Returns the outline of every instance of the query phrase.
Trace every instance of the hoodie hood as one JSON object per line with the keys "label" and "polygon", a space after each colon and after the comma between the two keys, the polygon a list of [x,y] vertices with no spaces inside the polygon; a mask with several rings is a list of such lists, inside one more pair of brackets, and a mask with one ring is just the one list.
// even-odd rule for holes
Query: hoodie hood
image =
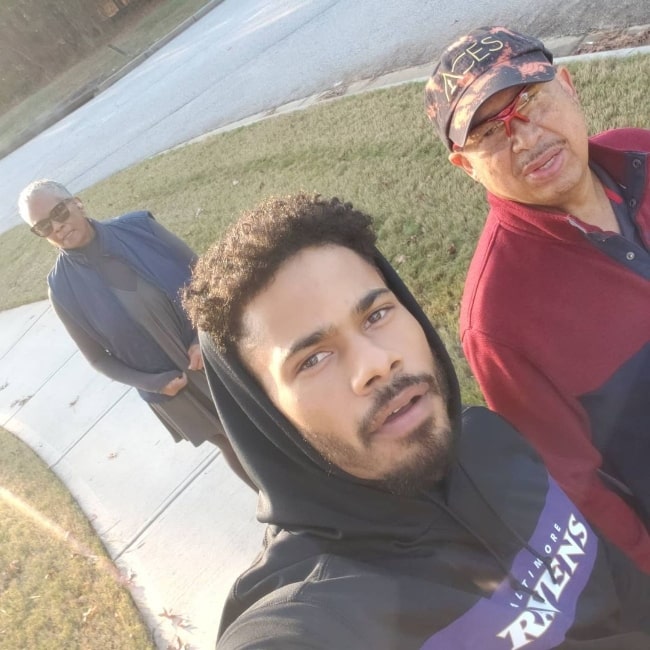
{"label": "hoodie hood", "polygon": [[[445,500],[444,480],[416,497],[396,496],[380,488],[372,481],[356,478],[329,464],[302,436],[274,405],[234,353],[221,354],[207,334],[201,333],[201,339],[208,379],[221,421],[242,464],[261,492],[257,516],[259,521],[294,533],[308,532],[324,540],[337,540],[337,549],[347,546],[350,550],[359,543],[363,544],[364,553],[413,548],[430,535],[433,522],[442,514],[444,521],[454,523],[434,504]],[[418,303],[386,259],[377,251],[374,260],[388,287],[415,317],[422,327],[448,386],[448,409],[454,440],[460,429],[460,395],[457,378],[445,347]],[[436,529],[449,541],[451,531],[440,522]]]}

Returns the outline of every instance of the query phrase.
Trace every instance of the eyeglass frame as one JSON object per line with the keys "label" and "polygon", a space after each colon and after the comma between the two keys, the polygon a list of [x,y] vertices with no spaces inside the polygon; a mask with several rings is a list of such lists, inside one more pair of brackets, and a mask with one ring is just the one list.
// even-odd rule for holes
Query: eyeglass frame
{"label": "eyeglass frame", "polygon": [[[49,237],[53,231],[52,222],[62,223],[69,219],[71,215],[70,211],[67,205],[70,201],[74,201],[74,197],[68,197],[57,203],[49,212],[48,216],[45,218],[40,220],[31,226],[30,231],[37,236],[43,238]],[[39,229],[45,225],[49,229],[45,232],[39,232]]]}
{"label": "eyeglass frame", "polygon": [[530,122],[530,118],[522,113],[520,111],[528,105],[530,101],[539,91],[535,92],[530,92],[534,85],[524,85],[509,103],[500,111],[495,115],[484,120],[472,127],[469,132],[464,146],[460,146],[454,143],[453,147],[453,151],[462,151],[468,147],[475,147],[480,145],[482,140],[487,134],[487,132],[482,135],[478,142],[469,142],[473,131],[478,128],[486,125],[493,124],[493,128],[505,128],[505,132],[508,140],[512,137],[512,120],[516,118],[526,123]]}

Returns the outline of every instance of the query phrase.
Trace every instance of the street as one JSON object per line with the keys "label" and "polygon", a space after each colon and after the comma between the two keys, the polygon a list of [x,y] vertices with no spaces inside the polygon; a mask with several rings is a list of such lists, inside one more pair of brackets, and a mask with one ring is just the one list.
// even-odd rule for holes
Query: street
{"label": "street", "polygon": [[103,93],[0,161],[0,233],[19,222],[15,206],[18,193],[29,181],[49,176],[78,191],[154,154],[226,124],[345,83],[433,60],[438,52],[457,35],[477,25],[501,23],[543,37],[575,34],[606,27],[650,23],[650,8],[645,0],[624,0],[615,4],[605,0],[550,0],[546,2],[523,0],[448,3],[438,0],[226,0]]}

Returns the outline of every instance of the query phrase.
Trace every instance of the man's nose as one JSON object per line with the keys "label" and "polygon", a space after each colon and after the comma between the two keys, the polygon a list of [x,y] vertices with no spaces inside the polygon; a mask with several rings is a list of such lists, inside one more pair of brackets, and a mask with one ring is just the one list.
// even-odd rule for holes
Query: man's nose
{"label": "man's nose", "polygon": [[52,229],[52,234],[57,234],[64,226],[63,222],[58,222],[54,220],[50,220],[50,225]]}
{"label": "man's nose", "polygon": [[533,148],[537,143],[541,134],[541,128],[533,121],[523,121],[516,118],[510,122],[510,145],[513,152],[516,153]]}
{"label": "man's nose", "polygon": [[351,348],[350,355],[352,368],[351,377],[352,390],[359,395],[364,395],[374,390],[385,381],[389,381],[392,376],[402,365],[402,358],[398,352],[366,336],[359,336]]}

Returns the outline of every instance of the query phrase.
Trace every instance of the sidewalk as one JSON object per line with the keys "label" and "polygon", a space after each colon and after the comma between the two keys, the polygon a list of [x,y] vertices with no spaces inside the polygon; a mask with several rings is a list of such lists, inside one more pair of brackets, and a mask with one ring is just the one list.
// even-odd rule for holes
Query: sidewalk
{"label": "sidewalk", "polygon": [[[0,424],[31,446],[60,477],[86,513],[124,577],[132,576],[132,593],[159,648],[184,647],[200,650],[214,647],[222,606],[234,579],[250,564],[261,547],[263,527],[255,521],[255,495],[228,469],[216,448],[208,444],[195,449],[190,443],[176,443],[133,389],[111,381],[95,372],[77,350],[46,301],[0,313],[0,399]],[[160,615],[165,611],[183,618],[172,619]],[[174,628],[173,620],[183,624]]]}
{"label": "sidewalk", "polygon": [[[255,521],[255,496],[230,472],[214,447],[193,448],[189,443],[176,444],[134,390],[100,376],[88,366],[45,301],[0,313],[0,424],[30,445],[66,484],[92,522],[114,561],[126,576],[132,576],[132,593],[159,648],[182,647],[204,650],[214,647],[223,602],[236,576],[249,565],[261,547],[263,527]],[[353,84],[280,107],[273,114],[288,112],[341,96],[426,78],[433,67],[429,64]],[[585,37],[547,40],[548,47],[562,57],[571,54]],[[634,51],[650,52],[648,47],[585,56],[625,56]],[[267,114],[247,118],[220,131],[235,128],[271,116]],[[180,618],[160,615],[166,612]]]}

